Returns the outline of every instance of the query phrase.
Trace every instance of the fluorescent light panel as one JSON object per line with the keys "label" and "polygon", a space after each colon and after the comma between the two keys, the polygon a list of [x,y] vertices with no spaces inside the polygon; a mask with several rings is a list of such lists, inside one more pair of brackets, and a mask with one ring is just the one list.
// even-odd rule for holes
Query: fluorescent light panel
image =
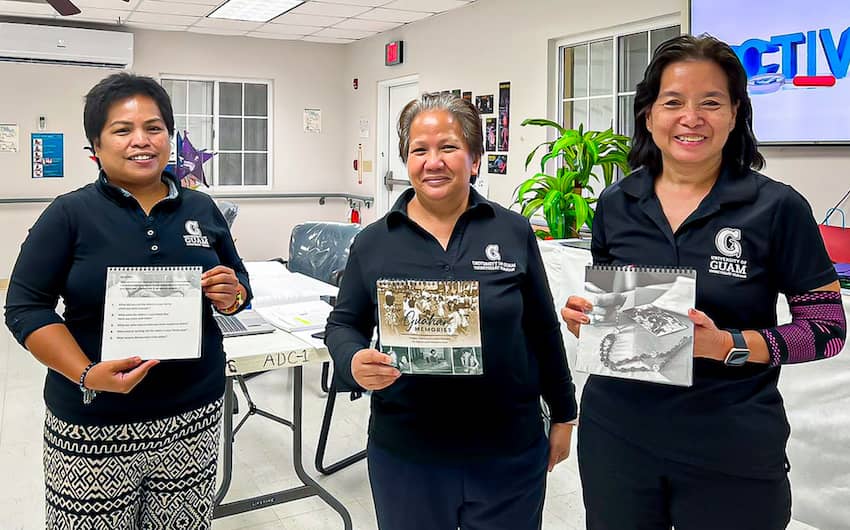
{"label": "fluorescent light panel", "polygon": [[207,17],[212,18],[216,18],[249,21],[263,22],[267,22],[296,7],[305,2],[302,0],[228,0]]}

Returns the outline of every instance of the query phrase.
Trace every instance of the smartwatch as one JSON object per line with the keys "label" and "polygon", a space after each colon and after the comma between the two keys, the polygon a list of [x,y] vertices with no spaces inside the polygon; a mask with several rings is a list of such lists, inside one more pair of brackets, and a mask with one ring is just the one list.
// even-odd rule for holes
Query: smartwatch
{"label": "smartwatch", "polygon": [[724,361],[724,364],[728,366],[737,367],[743,366],[748,360],[750,355],[750,351],[747,345],[745,338],[740,330],[730,329],[725,330],[731,333],[733,341],[733,346],[728,352]]}

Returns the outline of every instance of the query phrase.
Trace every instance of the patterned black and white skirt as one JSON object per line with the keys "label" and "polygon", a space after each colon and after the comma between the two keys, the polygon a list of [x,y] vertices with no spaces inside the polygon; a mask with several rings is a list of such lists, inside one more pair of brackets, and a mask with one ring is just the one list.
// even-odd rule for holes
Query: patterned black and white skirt
{"label": "patterned black and white skirt", "polygon": [[46,529],[66,530],[209,529],[211,522],[221,421],[221,399],[208,405],[170,418],[135,423],[100,426],[85,426],[68,423],[57,418],[48,409],[45,420],[43,456],[46,492]]}

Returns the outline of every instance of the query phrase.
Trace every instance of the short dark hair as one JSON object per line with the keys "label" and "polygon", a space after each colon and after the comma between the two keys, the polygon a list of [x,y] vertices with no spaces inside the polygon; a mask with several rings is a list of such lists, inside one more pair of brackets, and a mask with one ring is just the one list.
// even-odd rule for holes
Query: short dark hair
{"label": "short dark hair", "polygon": [[[397,128],[399,139],[399,154],[403,162],[407,163],[410,138],[410,130],[413,121],[419,113],[427,111],[437,111],[442,110],[448,112],[459,122],[463,137],[469,151],[481,161],[484,155],[483,136],[481,118],[479,112],[471,102],[448,93],[425,93],[418,99],[411,100],[403,109],[400,114]],[[474,185],[477,175],[471,175],[470,183]]]}
{"label": "short dark hair", "polygon": [[111,75],[103,79],[90,89],[85,97],[84,116],[84,126],[86,137],[93,148],[105,125],[109,110],[114,103],[136,95],[146,95],[153,99],[156,104],[165,123],[169,136],[174,136],[174,116],[171,102],[167,92],[157,81],[150,77],[137,75],[125,72],[119,72]]}
{"label": "short dark hair", "polygon": [[643,166],[653,175],[659,175],[662,170],[661,154],[646,126],[646,117],[659,94],[662,74],[669,64],[684,61],[711,61],[718,65],[726,74],[731,102],[737,105],[736,123],[727,140],[722,153],[724,166],[736,174],[742,174],[751,168],[759,170],[764,166],[764,158],[758,151],[756,138],[752,129],[752,106],[747,90],[747,75],[738,57],[729,45],[707,34],[698,36],[684,35],[667,40],[659,46],[645,72],[643,80],[637,85],[634,104],[634,132],[628,162],[633,169]]}

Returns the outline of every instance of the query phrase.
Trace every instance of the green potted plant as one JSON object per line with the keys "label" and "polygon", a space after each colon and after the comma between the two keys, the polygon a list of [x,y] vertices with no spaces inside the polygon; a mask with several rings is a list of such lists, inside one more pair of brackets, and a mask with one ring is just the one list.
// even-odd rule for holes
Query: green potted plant
{"label": "green potted plant", "polygon": [[[581,124],[578,129],[567,129],[549,119],[526,119],[521,125],[552,127],[558,131],[559,137],[554,140],[541,143],[530,152],[525,163],[526,171],[540,149],[545,146],[548,151],[540,158],[540,171],[520,184],[515,191],[515,204],[520,204],[522,216],[529,217],[542,208],[549,230],[548,234],[545,230],[536,230],[537,237],[559,239],[578,236],[582,226],[592,227],[594,211],[592,206],[596,199],[585,196],[585,190],[594,191],[590,184],[591,177],[605,186],[611,185],[616,167],[627,173],[629,169],[627,158],[630,147],[628,137],[615,134],[611,128],[604,131],[584,131]],[[556,172],[552,176],[546,172],[546,166],[551,160],[555,165]]]}

